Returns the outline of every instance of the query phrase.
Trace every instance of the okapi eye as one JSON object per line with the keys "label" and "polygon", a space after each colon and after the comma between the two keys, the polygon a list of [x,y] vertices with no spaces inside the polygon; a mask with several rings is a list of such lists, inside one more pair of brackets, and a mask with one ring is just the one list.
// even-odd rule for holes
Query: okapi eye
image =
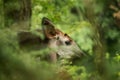
{"label": "okapi eye", "polygon": [[66,46],[67,45],[71,45],[71,42],[69,41],[65,41]]}
{"label": "okapi eye", "polygon": [[57,40],[59,40],[59,37],[57,37]]}

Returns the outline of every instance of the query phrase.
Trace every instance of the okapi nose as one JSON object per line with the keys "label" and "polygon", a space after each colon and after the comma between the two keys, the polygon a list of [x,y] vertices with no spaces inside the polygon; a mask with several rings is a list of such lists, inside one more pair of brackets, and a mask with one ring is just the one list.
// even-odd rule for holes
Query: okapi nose
{"label": "okapi nose", "polygon": [[71,42],[69,41],[65,41],[66,46],[67,45],[71,45]]}

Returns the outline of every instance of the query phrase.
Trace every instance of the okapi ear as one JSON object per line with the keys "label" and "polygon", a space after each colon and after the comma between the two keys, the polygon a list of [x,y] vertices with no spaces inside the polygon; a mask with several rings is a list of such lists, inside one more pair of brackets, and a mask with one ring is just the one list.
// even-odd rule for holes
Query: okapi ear
{"label": "okapi ear", "polygon": [[44,17],[42,19],[42,26],[43,32],[45,36],[45,37],[49,39],[54,37],[56,34],[56,30],[53,24],[48,18]]}

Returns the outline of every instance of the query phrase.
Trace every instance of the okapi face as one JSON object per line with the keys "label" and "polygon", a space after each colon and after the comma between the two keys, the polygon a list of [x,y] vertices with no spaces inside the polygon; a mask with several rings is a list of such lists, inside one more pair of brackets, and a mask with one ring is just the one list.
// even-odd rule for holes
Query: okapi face
{"label": "okapi face", "polygon": [[46,38],[50,41],[48,41],[48,46],[51,48],[56,49],[55,52],[56,50],[55,54],[56,53],[62,58],[73,58],[71,57],[76,56],[80,57],[82,53],[82,52],[76,43],[65,33],[64,33],[58,29],[55,28],[53,24],[49,19],[44,17],[42,20],[42,25],[43,31],[45,38]]}

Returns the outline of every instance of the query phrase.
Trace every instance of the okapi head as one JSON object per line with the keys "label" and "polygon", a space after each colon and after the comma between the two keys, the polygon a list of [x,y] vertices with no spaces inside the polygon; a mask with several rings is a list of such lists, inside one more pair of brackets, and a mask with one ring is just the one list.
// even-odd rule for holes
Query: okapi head
{"label": "okapi head", "polygon": [[80,57],[83,53],[76,43],[75,44],[75,40],[74,42],[66,33],[64,33],[58,29],[56,29],[52,22],[47,18],[44,17],[42,20],[42,24],[43,32],[46,40],[47,38],[48,42],[48,47],[49,47],[53,49],[57,49],[55,51],[57,52],[54,52],[60,56],[60,58],[71,58],[77,56],[75,57]]}
{"label": "okapi head", "polygon": [[[44,48],[42,47],[46,48],[50,48],[51,51],[47,53],[51,55],[49,57],[52,61],[56,61],[57,57],[57,55],[61,58],[70,59],[74,57],[82,57],[80,56],[84,54],[83,53],[79,47],[78,46],[73,39],[72,39],[65,33],[64,33],[58,29],[56,29],[52,22],[47,18],[44,17],[42,20],[42,30],[36,30],[36,32],[37,32],[44,35],[44,39],[43,40],[40,36],[36,35],[29,31],[20,31],[18,34],[20,46],[24,47],[28,47],[26,48],[31,47],[28,49],[29,51],[33,49],[38,50],[40,50]],[[39,55],[38,57],[40,57]]]}

